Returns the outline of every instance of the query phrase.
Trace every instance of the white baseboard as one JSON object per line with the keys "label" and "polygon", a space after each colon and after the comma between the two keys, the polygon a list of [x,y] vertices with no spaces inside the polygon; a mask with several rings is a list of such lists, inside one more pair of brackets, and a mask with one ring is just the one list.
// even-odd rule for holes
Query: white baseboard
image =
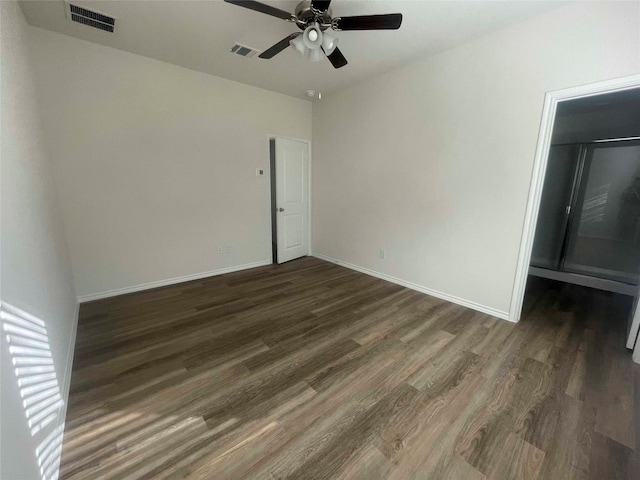
{"label": "white baseboard", "polygon": [[65,371],[63,372],[61,389],[64,402],[64,408],[63,422],[66,415],[66,407],[68,404],[68,399],[70,387],[75,349],[79,316],[79,302],[76,306],[74,319],[72,321],[66,365],[65,366]]}
{"label": "white baseboard", "polygon": [[441,292],[404,280],[382,273],[339,260],[319,253],[311,253],[314,257],[343,266],[350,269],[369,275],[400,285],[416,291],[442,299],[471,309],[497,317],[505,320],[512,321],[508,312],[502,311],[473,302],[465,299]]}
{"label": "white baseboard", "polygon": [[[80,304],[77,302],[74,317],[72,322],[66,364],[60,387],[64,403],[62,407],[61,416],[58,418],[57,427],[61,428],[63,435],[66,421],[66,417],[68,410],[70,387],[77,334],[77,329],[78,325]],[[59,458],[57,470],[59,475]],[[53,476],[57,478],[57,474]]]}
{"label": "white baseboard", "polygon": [[269,265],[272,263],[269,259],[263,261],[222,268],[211,271],[203,272],[157,281],[96,293],[78,296],[78,301],[82,303],[111,297],[131,293],[142,291],[159,287],[172,285],[180,283],[239,271]]}

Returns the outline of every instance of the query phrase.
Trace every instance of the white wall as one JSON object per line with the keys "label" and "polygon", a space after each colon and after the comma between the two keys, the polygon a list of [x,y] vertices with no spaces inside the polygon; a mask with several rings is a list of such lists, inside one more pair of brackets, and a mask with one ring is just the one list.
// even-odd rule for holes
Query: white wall
{"label": "white wall", "polygon": [[[563,7],[322,99],[313,106],[313,252],[400,279],[429,291],[441,292],[447,298],[504,316],[509,311],[538,131],[545,92],[640,72],[640,6],[639,2],[605,3],[586,2]],[[377,258],[380,248],[386,249],[386,260]]]}
{"label": "white wall", "polygon": [[[270,261],[271,250],[269,176],[256,177],[256,168],[269,169],[267,133],[306,139],[311,138],[311,103],[40,29],[34,29],[31,38],[46,133],[55,168],[78,295],[84,297],[170,279]],[[217,255],[217,245],[232,245],[232,254]]]}
{"label": "white wall", "polygon": [[[69,259],[54,185],[49,157],[42,139],[39,108],[34,99],[36,95],[27,49],[27,37],[30,30],[16,2],[2,0],[0,4],[1,34],[1,78],[0,91],[2,128],[1,139],[1,205],[0,224],[1,300],[37,316],[46,322],[55,367],[65,398],[68,392],[77,309]],[[28,428],[4,335],[1,339],[1,389],[0,478],[7,480],[40,478],[34,449],[56,425],[52,425],[32,437]]]}

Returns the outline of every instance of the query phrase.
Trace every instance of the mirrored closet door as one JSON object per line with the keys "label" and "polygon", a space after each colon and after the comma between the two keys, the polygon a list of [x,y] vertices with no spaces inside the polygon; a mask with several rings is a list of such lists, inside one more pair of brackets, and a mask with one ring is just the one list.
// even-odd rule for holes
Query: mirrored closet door
{"label": "mirrored closet door", "polygon": [[640,140],[625,140],[576,145],[558,145],[551,148],[536,231],[531,266],[578,274],[634,285],[638,284],[640,269]]}

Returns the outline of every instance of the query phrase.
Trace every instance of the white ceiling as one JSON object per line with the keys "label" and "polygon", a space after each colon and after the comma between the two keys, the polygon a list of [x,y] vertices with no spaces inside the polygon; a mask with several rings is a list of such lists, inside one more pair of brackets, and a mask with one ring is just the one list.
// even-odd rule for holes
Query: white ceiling
{"label": "white ceiling", "polygon": [[[500,28],[523,20],[560,5],[558,1],[458,1],[390,0],[384,1],[334,0],[332,4],[333,16],[342,16],[400,12],[404,15],[402,27],[396,31],[362,31],[338,32],[339,46],[350,64],[340,69],[334,69],[328,60],[316,63],[305,60],[290,47],[270,60],[242,57],[229,52],[235,41],[263,51],[289,34],[299,30],[291,23],[217,0],[201,1],[169,1],[139,0],[135,1],[79,0],[73,3],[117,18],[115,33],[109,33],[69,21],[65,14],[65,6],[62,0],[23,0],[21,5],[30,25],[50,30],[225,78],[305,99],[305,92],[310,89],[327,94],[424,57],[446,50]],[[293,13],[298,1],[268,1],[263,2]]]}

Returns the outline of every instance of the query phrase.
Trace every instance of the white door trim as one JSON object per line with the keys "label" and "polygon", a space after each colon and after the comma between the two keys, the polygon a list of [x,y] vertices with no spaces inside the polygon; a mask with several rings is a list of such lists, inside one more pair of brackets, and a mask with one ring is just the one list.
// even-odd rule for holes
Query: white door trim
{"label": "white door trim", "polygon": [[521,314],[537,219],[546,169],[557,105],[561,101],[588,97],[605,93],[610,93],[640,87],[640,75],[631,75],[601,82],[548,92],[545,96],[540,128],[526,210],[515,278],[509,314],[509,319],[514,322],[519,322]]}
{"label": "white door trim", "polygon": [[270,181],[272,172],[270,166],[270,141],[277,138],[305,143],[307,145],[308,161],[308,206],[307,210],[308,218],[308,247],[307,255],[311,255],[312,251],[312,192],[312,154],[311,141],[306,139],[273,134],[266,134],[266,142],[267,150],[266,155],[268,168],[265,170],[268,174],[269,186],[269,197],[267,203],[268,204],[270,233],[269,241],[270,261],[272,265],[274,261],[271,243],[274,234],[273,229],[271,218],[273,214],[271,210],[271,183]]}
{"label": "white door trim", "polygon": [[[637,341],[638,335],[640,331],[640,300],[638,296],[637,296],[633,304],[634,310],[630,313],[631,317],[631,323],[630,330],[626,344],[626,348],[633,349],[636,344],[640,342]],[[640,292],[638,295],[640,296]]]}
{"label": "white door trim", "polygon": [[630,314],[633,315],[631,322],[631,326],[627,341],[626,348],[633,348],[633,354],[632,358],[636,363],[640,364],[640,288],[634,304],[635,310]]}
{"label": "white door trim", "polygon": [[632,357],[635,363],[636,363],[640,364],[640,341],[636,341],[635,349],[634,349]]}

